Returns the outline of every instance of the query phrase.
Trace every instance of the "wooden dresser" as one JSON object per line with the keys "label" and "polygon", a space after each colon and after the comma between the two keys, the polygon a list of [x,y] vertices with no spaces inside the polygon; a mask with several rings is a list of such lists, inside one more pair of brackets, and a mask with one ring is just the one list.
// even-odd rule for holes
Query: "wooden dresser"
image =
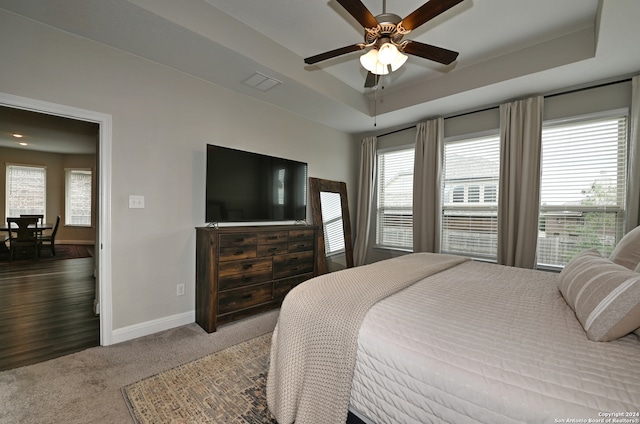
{"label": "wooden dresser", "polygon": [[207,332],[215,332],[218,325],[239,319],[280,306],[282,301],[289,290],[304,281],[316,275],[316,247],[317,227],[304,225],[277,225],[279,226],[225,227],[214,228],[208,227],[196,227],[196,322]]}

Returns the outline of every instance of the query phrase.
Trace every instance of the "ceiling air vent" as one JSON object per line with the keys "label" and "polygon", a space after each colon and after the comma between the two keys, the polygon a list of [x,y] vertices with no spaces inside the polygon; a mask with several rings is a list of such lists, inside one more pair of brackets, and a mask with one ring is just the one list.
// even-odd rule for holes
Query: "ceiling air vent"
{"label": "ceiling air vent", "polygon": [[282,83],[282,82],[267,76],[258,72],[243,82],[247,85],[261,91],[265,92],[274,87]]}

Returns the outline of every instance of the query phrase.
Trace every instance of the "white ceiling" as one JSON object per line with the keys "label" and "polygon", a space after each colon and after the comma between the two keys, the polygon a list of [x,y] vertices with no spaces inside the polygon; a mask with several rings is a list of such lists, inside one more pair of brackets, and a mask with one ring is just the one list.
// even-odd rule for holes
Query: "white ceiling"
{"label": "white ceiling", "polygon": [[[414,122],[427,117],[471,110],[515,98],[538,94],[631,74],[640,70],[640,56],[636,45],[640,37],[640,0],[466,0],[410,33],[407,38],[460,52],[457,62],[446,66],[410,55],[407,64],[384,80],[384,89],[373,90],[363,88],[366,73],[360,65],[358,51],[308,67],[302,60],[306,57],[363,41],[363,31],[357,22],[334,0],[108,0],[0,0],[1,8],[101,43],[138,55],[291,111],[342,131],[361,134]],[[242,82],[258,71],[283,83],[265,92],[248,87]],[[388,0],[387,11],[404,17],[423,4],[422,0]],[[362,0],[374,15],[382,13],[382,0]],[[374,129],[374,113],[378,124]]]}

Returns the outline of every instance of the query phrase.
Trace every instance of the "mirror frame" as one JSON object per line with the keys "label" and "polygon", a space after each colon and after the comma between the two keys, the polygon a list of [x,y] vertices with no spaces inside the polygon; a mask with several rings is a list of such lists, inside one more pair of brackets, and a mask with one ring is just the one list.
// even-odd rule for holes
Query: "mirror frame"
{"label": "mirror frame", "polygon": [[331,192],[340,194],[341,202],[346,263],[348,269],[354,266],[352,237],[351,232],[351,225],[348,205],[346,183],[342,182],[309,177],[309,182],[313,223],[319,227],[317,242],[317,271],[318,275],[327,273],[327,264],[323,223],[320,196],[320,192]]}

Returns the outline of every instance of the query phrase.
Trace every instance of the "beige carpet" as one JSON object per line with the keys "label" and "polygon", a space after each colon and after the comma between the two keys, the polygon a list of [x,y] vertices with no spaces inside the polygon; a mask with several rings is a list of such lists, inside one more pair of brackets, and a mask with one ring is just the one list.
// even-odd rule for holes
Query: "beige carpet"
{"label": "beige carpet", "polygon": [[125,424],[134,422],[122,395],[121,388],[164,371],[195,360],[215,352],[273,331],[278,314],[277,310],[220,327],[216,333],[206,334],[196,323],[107,347],[97,347],[42,363],[7,371],[0,372],[0,424],[10,424],[62,423],[69,424]]}
{"label": "beige carpet", "polygon": [[123,394],[130,408],[134,421],[138,424],[208,423],[243,424],[277,424],[269,412],[267,407],[265,390],[271,340],[271,333],[258,337],[158,374],[123,388]]}

